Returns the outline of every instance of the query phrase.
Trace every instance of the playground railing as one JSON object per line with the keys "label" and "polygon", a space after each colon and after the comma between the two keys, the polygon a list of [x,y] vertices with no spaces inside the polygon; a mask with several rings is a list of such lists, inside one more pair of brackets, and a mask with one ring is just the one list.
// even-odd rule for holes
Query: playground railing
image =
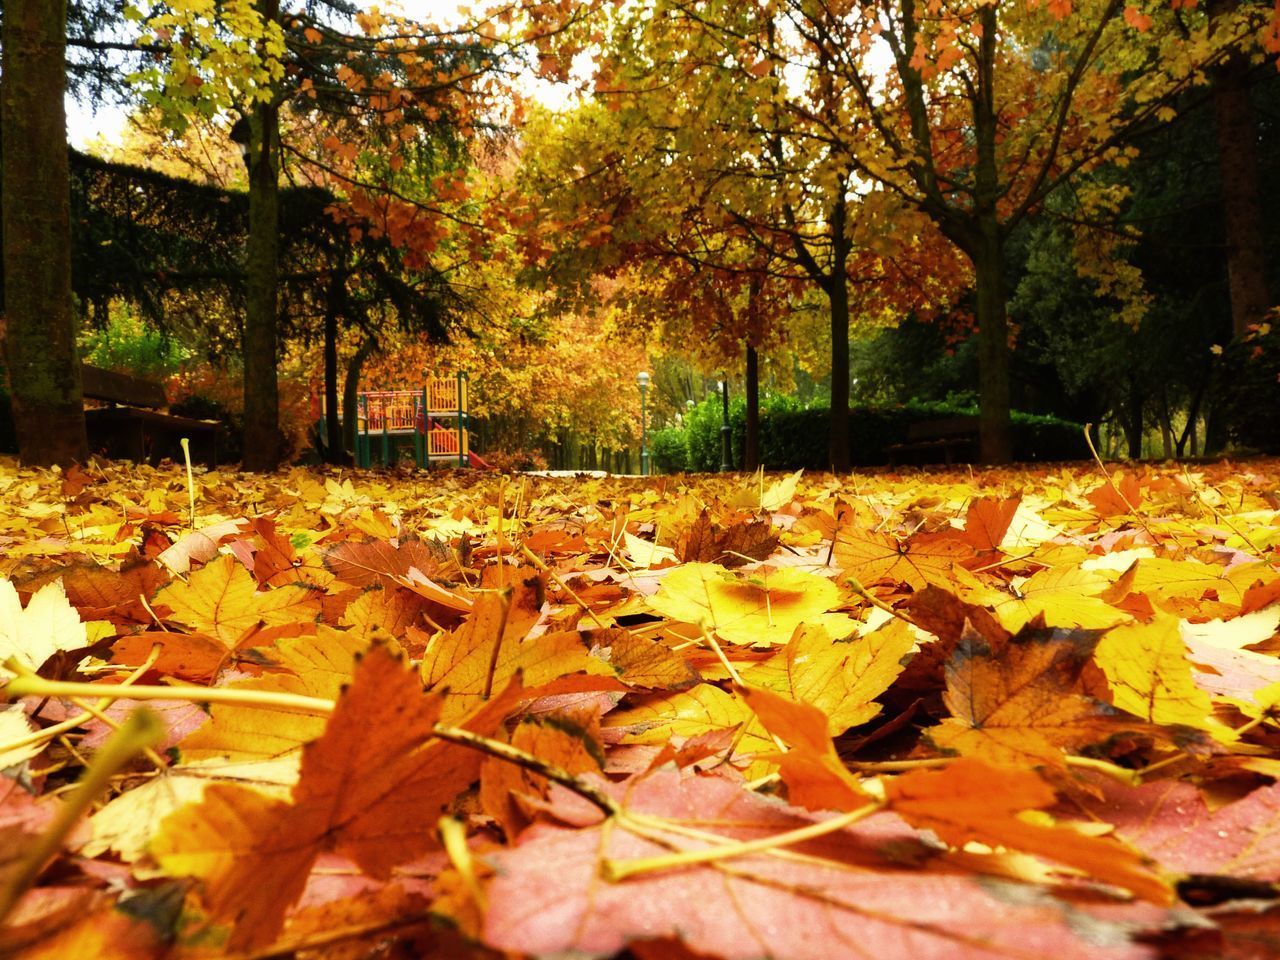
{"label": "playground railing", "polygon": [[[356,413],[356,462],[362,466],[370,466],[375,459],[385,465],[392,465],[406,444],[411,444],[415,462],[424,467],[431,461],[452,460],[462,467],[471,463],[469,435],[468,380],[464,373],[451,378],[429,378],[421,389],[372,390],[359,392]],[[325,404],[320,392],[313,389],[312,411],[323,432]]]}

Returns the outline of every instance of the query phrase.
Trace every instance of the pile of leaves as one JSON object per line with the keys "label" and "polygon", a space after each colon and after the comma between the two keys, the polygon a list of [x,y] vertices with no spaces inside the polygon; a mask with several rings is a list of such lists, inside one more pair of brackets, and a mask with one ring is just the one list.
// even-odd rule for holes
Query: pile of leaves
{"label": "pile of leaves", "polygon": [[293,472],[264,477],[97,465],[64,473],[24,470],[0,461],[0,684],[0,951],[35,957],[388,956],[880,957],[1239,958],[1280,955],[1280,570],[1280,463],[1179,468],[642,480]]}

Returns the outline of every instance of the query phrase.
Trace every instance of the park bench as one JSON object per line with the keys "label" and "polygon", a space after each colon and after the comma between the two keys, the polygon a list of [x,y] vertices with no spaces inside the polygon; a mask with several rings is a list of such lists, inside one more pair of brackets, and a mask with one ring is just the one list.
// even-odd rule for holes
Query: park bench
{"label": "park bench", "polygon": [[184,437],[189,439],[192,462],[216,465],[218,422],[177,416],[161,411],[169,406],[162,384],[129,375],[106,370],[85,364],[82,368],[83,394],[86,399],[103,405],[85,410],[90,451],[116,459],[124,458],[156,465],[165,457],[177,462],[184,461],[180,441]]}
{"label": "park bench", "polygon": [[[929,462],[929,453],[941,452],[944,464],[950,465],[957,459],[964,461],[976,459],[979,435],[979,419],[975,416],[957,416],[946,418],[919,421],[908,425],[906,441],[887,446],[891,463],[897,463],[902,456],[920,454],[922,462]],[[957,452],[965,455],[957,458]]]}

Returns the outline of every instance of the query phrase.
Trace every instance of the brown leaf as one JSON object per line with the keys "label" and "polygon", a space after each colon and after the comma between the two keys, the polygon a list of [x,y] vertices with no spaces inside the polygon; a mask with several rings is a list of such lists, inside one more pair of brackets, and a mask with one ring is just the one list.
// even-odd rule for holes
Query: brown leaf
{"label": "brown leaf", "polygon": [[385,587],[394,586],[398,577],[407,577],[411,569],[415,569],[425,577],[434,578],[442,571],[452,571],[456,563],[448,547],[435,540],[426,541],[408,539],[395,545],[385,540],[362,542],[346,541],[323,551],[324,564],[340,581],[364,588],[376,582]]}
{"label": "brown leaf", "polygon": [[763,560],[769,557],[777,547],[779,542],[769,521],[764,519],[733,518],[726,527],[714,522],[708,509],[703,509],[686,533],[679,538],[676,548],[677,557],[682,562],[698,562],[715,563],[732,569],[751,561]]}
{"label": "brown leaf", "polygon": [[1137,730],[1147,726],[1077,692],[1079,677],[1101,635],[1096,631],[1047,629],[1029,626],[1001,648],[994,648],[975,632],[965,633],[947,665],[947,685],[943,700],[952,715],[928,734],[937,747],[1005,766],[1065,766],[1064,753],[1097,743],[1122,730]]}

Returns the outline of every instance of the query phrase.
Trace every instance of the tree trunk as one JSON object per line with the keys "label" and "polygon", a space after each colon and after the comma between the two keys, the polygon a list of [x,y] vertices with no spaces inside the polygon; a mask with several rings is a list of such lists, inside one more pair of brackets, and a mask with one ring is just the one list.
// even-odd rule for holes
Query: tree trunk
{"label": "tree trunk", "polygon": [[46,0],[7,0],[3,20],[3,85],[0,91],[0,140],[3,144],[3,223],[4,309],[7,320],[6,350],[13,414],[21,459],[28,465],[68,464],[88,458],[71,280],[70,185],[64,102],[65,74],[65,3]]}
{"label": "tree trunk", "polygon": [[1142,458],[1142,445],[1144,421],[1143,416],[1143,398],[1139,381],[1136,376],[1130,375],[1129,380],[1129,400],[1123,427],[1128,444],[1128,455],[1131,460],[1138,460]]}
{"label": "tree trunk", "polygon": [[978,12],[982,31],[979,42],[977,95],[973,102],[976,161],[974,170],[973,259],[976,287],[976,317],[978,328],[980,421],[979,456],[984,464],[1003,464],[1012,461],[1013,451],[1010,417],[1010,379],[1009,336],[1004,268],[1003,234],[999,218],[998,205],[1001,191],[996,149],[999,130],[996,103],[997,16],[995,6],[985,6]]}
{"label": "tree trunk", "polygon": [[345,375],[343,391],[343,418],[342,441],[344,450],[354,455],[356,448],[359,386],[363,364],[376,351],[377,339],[370,337],[363,341],[348,365]]}
{"label": "tree trunk", "polygon": [[746,399],[746,410],[744,456],[744,470],[753,471],[760,466],[759,443],[760,418],[759,395],[758,354],[754,346],[748,343],[746,349],[745,393]]}
{"label": "tree trunk", "polygon": [[1215,73],[1213,92],[1216,120],[1233,336],[1240,338],[1248,332],[1249,325],[1261,322],[1271,305],[1267,284],[1257,143],[1258,137],[1257,121],[1250,99],[1248,60],[1243,57],[1235,57]]}
{"label": "tree trunk", "polygon": [[1164,459],[1172,459],[1174,455],[1174,439],[1172,421],[1172,414],[1169,407],[1167,385],[1162,385],[1160,400],[1159,420],[1161,431],[1163,453]]}
{"label": "tree trunk", "polygon": [[847,472],[851,465],[849,438],[849,328],[850,316],[847,279],[842,272],[832,279],[828,292],[831,309],[831,339],[832,343],[831,396],[829,431],[829,468],[835,472]]}
{"label": "tree trunk", "polygon": [[[257,104],[250,119],[249,185],[249,233],[246,252],[246,314],[244,336],[244,395],[245,437],[243,466],[246,470],[264,472],[276,469],[283,453],[283,439],[279,425],[279,397],[277,363],[279,152],[279,109],[273,102]],[[258,7],[265,18],[277,19],[280,0],[259,0]]]}
{"label": "tree trunk", "polygon": [[338,363],[337,354],[338,320],[340,308],[342,286],[346,278],[340,273],[333,273],[327,290],[324,333],[324,385],[325,407],[325,440],[324,461],[331,464],[339,464],[345,462],[345,456],[338,402]]}
{"label": "tree trunk", "polygon": [[1013,456],[1010,417],[1010,366],[1002,241],[993,215],[990,224],[981,224],[982,237],[979,247],[973,258],[976,286],[976,319],[978,326],[979,382],[979,451],[981,463],[1002,464],[1010,462]]}

